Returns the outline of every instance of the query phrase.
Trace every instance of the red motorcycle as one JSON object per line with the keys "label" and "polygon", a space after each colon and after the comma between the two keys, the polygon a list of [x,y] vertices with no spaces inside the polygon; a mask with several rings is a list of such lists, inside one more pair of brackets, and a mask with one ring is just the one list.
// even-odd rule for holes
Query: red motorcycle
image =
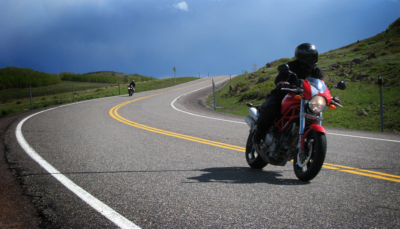
{"label": "red motorcycle", "polygon": [[[285,166],[288,161],[293,161],[293,166],[296,177],[300,180],[305,181],[309,181],[316,177],[322,167],[325,159],[327,144],[325,130],[322,126],[322,112],[328,105],[330,109],[335,109],[342,106],[338,97],[332,97],[324,81],[310,77],[304,80],[299,80],[296,74],[291,72],[288,65],[284,65],[277,70],[287,72],[292,79],[297,83],[290,88],[281,88],[289,92],[282,101],[280,118],[275,121],[273,126],[268,131],[265,137],[257,147],[253,145],[252,139],[257,127],[255,123],[263,107],[262,105],[255,106],[248,102],[250,115],[245,118],[246,122],[250,128],[250,133],[247,141],[245,154],[247,162],[252,169],[262,169],[268,164],[279,166]],[[342,90],[346,88],[345,82],[341,81],[335,87]]]}

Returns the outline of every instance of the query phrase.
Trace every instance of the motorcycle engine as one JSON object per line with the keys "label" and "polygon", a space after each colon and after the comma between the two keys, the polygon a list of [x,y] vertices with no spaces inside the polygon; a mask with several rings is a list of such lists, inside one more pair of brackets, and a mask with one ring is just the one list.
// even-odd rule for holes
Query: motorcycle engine
{"label": "motorcycle engine", "polygon": [[276,161],[283,161],[287,159],[289,155],[290,150],[294,152],[297,146],[298,138],[298,126],[294,123],[290,128],[288,128],[282,133],[271,132],[267,133],[263,146],[261,148],[264,154],[269,156],[268,157],[272,158]]}

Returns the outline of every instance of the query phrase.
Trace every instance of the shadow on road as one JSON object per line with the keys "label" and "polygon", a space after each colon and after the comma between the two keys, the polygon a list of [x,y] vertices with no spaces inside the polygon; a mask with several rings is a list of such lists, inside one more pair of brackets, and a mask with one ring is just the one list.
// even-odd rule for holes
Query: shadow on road
{"label": "shadow on road", "polygon": [[[104,171],[98,172],[94,171],[86,172],[82,171],[78,172],[65,172],[59,173],[64,175],[71,174],[106,174],[129,173],[156,173],[179,172],[204,172],[202,175],[193,177],[188,177],[189,180],[193,180],[193,182],[183,182],[186,183],[198,183],[196,182],[209,183],[213,182],[220,183],[244,184],[265,183],[279,185],[303,185],[310,184],[310,182],[305,182],[295,179],[283,179],[281,173],[272,171],[258,170],[252,169],[248,167],[215,167],[211,168],[188,170],[155,170],[133,171]],[[29,173],[22,176],[48,176],[52,174],[46,173]]]}
{"label": "shadow on road", "polygon": [[241,184],[264,183],[280,185],[305,185],[310,183],[308,182],[303,182],[296,179],[283,179],[279,177],[283,176],[280,173],[271,171],[257,170],[245,167],[218,167],[214,168],[208,168],[200,170],[201,171],[206,172],[200,176],[193,177],[187,178],[192,180],[196,180],[199,182],[209,182],[228,183]]}

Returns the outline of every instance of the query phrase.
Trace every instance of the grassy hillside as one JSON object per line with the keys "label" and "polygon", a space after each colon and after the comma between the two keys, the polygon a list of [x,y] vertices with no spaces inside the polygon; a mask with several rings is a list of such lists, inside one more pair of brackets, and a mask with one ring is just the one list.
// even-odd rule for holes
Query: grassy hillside
{"label": "grassy hillside", "polygon": [[[378,80],[378,76],[382,75],[383,83],[384,124],[385,131],[400,132],[400,18],[394,22],[383,32],[375,36],[319,55],[319,67],[323,69],[328,87],[342,80],[349,86],[343,91],[332,89],[330,94],[340,97],[344,107],[333,111],[328,109],[324,111],[325,126],[364,130],[380,131],[380,102]],[[240,75],[217,92],[217,106],[222,107],[217,110],[244,116],[248,114],[248,109],[245,102],[251,102],[255,104],[262,103],[267,95],[275,86],[273,82],[278,73],[277,68],[280,64],[293,60],[293,58],[283,58],[272,62],[249,74]],[[210,95],[208,102],[213,102]]]}
{"label": "grassy hillside", "polygon": [[[128,93],[126,84],[122,83],[119,87],[118,84],[112,83],[100,83],[78,82],[62,81],[61,83],[49,86],[32,88],[33,102],[32,107],[35,109],[52,105],[67,103],[74,101],[72,100],[78,101],[112,96],[129,94]],[[0,90],[0,117],[21,112],[25,110],[31,109],[29,93],[29,88],[25,88],[23,89],[12,89]],[[166,79],[156,79],[149,81],[137,82],[136,88],[136,92],[140,92],[164,88],[198,79],[194,77],[179,77],[174,79],[170,78]],[[73,85],[75,94],[72,93],[72,87]]]}
{"label": "grassy hillside", "polygon": [[7,67],[0,70],[0,90],[11,88],[26,88],[30,86],[35,87],[45,86],[50,85],[57,84],[61,82],[60,78],[55,74],[48,74],[43,72],[37,71],[31,70],[33,69],[21,68],[11,67]]}
{"label": "grassy hillside", "polygon": [[119,82],[124,83],[130,82],[135,79],[135,82],[143,82],[147,81],[156,80],[156,78],[141,75],[136,73],[134,74],[127,74],[110,71],[99,71],[97,72],[93,72],[82,74],[77,74],[65,72],[60,73],[60,76],[62,80],[71,81],[86,82],[109,83],[115,83]]}
{"label": "grassy hillside", "polygon": [[[33,88],[59,84],[63,81],[83,82],[100,83],[127,83],[133,80],[137,82],[144,82],[154,80],[156,80],[156,78],[140,75],[136,73],[134,74],[127,74],[110,71],[104,71],[92,72],[84,74],[79,74],[63,72],[58,75],[56,74],[50,74],[26,68],[8,67],[0,69],[0,90],[20,88],[29,88],[30,86]],[[0,97],[0,102],[11,97],[12,96],[6,95],[6,97]],[[16,93],[16,97],[11,98],[19,98],[22,93]],[[64,88],[63,84],[56,89]],[[4,95],[6,93],[0,93]]]}

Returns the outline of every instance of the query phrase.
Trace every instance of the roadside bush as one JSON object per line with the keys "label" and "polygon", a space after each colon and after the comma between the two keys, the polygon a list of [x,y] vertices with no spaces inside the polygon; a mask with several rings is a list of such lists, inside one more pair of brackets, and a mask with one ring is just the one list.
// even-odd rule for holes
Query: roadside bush
{"label": "roadside bush", "polygon": [[35,71],[31,69],[23,68],[9,67],[5,67],[7,68],[0,69],[0,89],[17,88],[26,88],[30,86],[34,87],[38,87],[51,85],[60,83],[62,79],[53,74],[48,74],[43,72]]}
{"label": "roadside bush", "polygon": [[65,75],[61,76],[61,80],[70,81],[85,82],[104,83],[115,83],[119,81],[119,79],[111,76],[100,75],[96,76],[92,75],[71,74],[63,74]]}
{"label": "roadside bush", "polygon": [[352,51],[357,52],[355,51],[359,51],[363,49],[363,47],[359,45],[360,46],[355,47]]}
{"label": "roadside bush", "polygon": [[400,47],[391,47],[387,50],[391,53],[399,53],[400,51]]}

